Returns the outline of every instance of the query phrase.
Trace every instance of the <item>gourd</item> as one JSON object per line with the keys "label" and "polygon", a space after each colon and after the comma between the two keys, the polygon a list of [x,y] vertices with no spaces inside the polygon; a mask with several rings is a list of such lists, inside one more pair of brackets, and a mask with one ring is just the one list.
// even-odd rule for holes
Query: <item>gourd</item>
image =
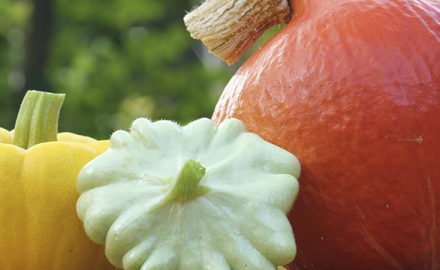
{"label": "gourd", "polygon": [[57,133],[59,111],[64,98],[64,94],[53,94],[35,91],[29,91],[23,101],[16,123],[15,130],[11,132],[5,129],[0,128],[0,206],[0,270],[33,269],[58,270],[89,270],[116,269],[106,259],[102,245],[94,244],[86,235],[76,214],[75,207],[78,195],[76,188],[76,178],[81,168],[108,147],[108,141],[98,141],[92,138],[71,133]]}
{"label": "gourd", "polygon": [[[296,155],[302,165],[299,196],[289,216],[296,238],[298,249],[297,259],[286,267],[292,269],[412,269],[440,269],[440,199],[440,79],[440,1],[424,0],[291,0],[292,18],[290,22],[246,61],[226,86],[213,115],[213,121],[218,124],[232,117],[242,120],[248,130]],[[200,12],[188,13],[187,22],[190,30],[197,25],[201,33],[212,33],[206,20],[215,25],[227,25],[228,13],[223,18],[212,10]],[[250,7],[256,1],[229,1],[241,6]],[[243,16],[242,21],[253,21],[244,13],[229,16],[239,22],[234,16]],[[227,1],[207,1],[214,6]],[[213,34],[209,39],[220,43]]]}
{"label": "gourd", "polygon": [[111,137],[108,150],[88,163],[80,172],[78,179],[78,190],[81,195],[77,203],[78,216],[84,223],[86,233],[95,242],[105,244],[107,257],[112,264],[127,270],[160,270],[237,269],[270,270],[294,260],[296,248],[292,229],[286,216],[298,192],[299,161],[292,154],[263,140],[254,134],[245,132],[243,124],[235,119],[229,119],[217,128],[210,119],[199,119],[183,127],[166,120],[154,122],[141,118],[134,122],[129,133],[125,131],[116,131]]}

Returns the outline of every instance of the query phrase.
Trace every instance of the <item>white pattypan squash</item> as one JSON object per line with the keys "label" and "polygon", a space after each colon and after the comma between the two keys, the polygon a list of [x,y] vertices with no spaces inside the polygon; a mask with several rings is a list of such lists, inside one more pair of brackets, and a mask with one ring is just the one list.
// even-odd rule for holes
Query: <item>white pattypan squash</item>
{"label": "white pattypan squash", "polygon": [[247,133],[242,123],[235,119],[225,120],[218,129],[209,119],[201,119],[182,127],[170,121],[152,122],[146,119],[138,119],[132,125],[131,132],[117,131],[111,137],[109,149],[86,165],[78,176],[78,188],[80,195],[77,205],[77,212],[85,227],[86,232],[93,241],[106,244],[106,255],[111,263],[127,270],[229,270],[233,269],[268,270],[292,261],[297,253],[292,229],[286,215],[291,208],[298,192],[299,162],[292,154],[263,140],[255,134]]}

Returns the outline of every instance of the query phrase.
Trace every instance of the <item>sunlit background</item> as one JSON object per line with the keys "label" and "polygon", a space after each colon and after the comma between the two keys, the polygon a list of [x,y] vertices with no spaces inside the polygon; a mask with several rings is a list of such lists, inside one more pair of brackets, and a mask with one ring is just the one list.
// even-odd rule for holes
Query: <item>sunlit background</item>
{"label": "sunlit background", "polygon": [[[201,0],[54,0],[0,0],[0,128],[13,129],[19,107],[26,91],[30,89],[67,94],[60,114],[59,131],[67,131],[106,140],[116,129],[128,129],[134,119],[145,116],[154,120],[169,119],[184,124],[201,117],[211,117],[216,103],[228,81],[251,52],[236,64],[229,66],[208,52],[202,43],[191,38],[184,25],[182,17],[196,5],[201,5]],[[281,28],[277,27],[267,32],[254,47],[252,52]]]}

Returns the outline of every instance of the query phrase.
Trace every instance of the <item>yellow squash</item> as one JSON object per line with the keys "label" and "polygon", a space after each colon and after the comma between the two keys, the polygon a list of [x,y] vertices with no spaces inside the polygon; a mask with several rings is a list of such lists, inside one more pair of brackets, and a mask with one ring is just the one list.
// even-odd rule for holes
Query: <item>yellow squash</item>
{"label": "yellow squash", "polygon": [[[23,103],[17,120],[15,134],[0,127],[0,269],[5,270],[75,270],[114,269],[105,258],[103,246],[95,244],[86,236],[81,222],[76,215],[76,203],[78,196],[76,185],[77,176],[81,168],[92,159],[107,149],[109,141],[97,141],[91,138],[69,133],[57,133],[58,114],[64,96],[33,91],[29,91]],[[58,99],[58,108],[53,108],[48,104]],[[49,132],[53,138],[46,136]]]}

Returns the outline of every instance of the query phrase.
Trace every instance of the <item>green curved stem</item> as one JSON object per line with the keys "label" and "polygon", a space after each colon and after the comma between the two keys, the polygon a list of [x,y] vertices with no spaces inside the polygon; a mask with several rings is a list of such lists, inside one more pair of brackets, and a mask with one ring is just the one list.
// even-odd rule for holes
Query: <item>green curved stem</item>
{"label": "green curved stem", "polygon": [[198,196],[203,194],[211,190],[211,188],[199,184],[205,175],[205,169],[200,163],[190,159],[186,161],[175,181],[166,191],[165,197],[152,207],[149,211],[150,213],[159,209],[173,201],[177,201],[181,203],[185,203],[186,201],[194,199]]}
{"label": "green curved stem", "polygon": [[192,199],[210,190],[209,188],[200,185],[200,182],[204,176],[206,171],[204,167],[202,167],[200,163],[193,160],[189,159],[184,165],[176,181],[172,187],[167,197],[167,200],[177,199],[182,202]]}
{"label": "green curved stem", "polygon": [[61,107],[64,100],[65,94],[58,94],[36,91],[28,91],[25,96],[22,103],[16,120],[14,137],[12,143],[13,144],[22,148],[27,149],[37,144],[57,140],[58,124],[58,120]]}

